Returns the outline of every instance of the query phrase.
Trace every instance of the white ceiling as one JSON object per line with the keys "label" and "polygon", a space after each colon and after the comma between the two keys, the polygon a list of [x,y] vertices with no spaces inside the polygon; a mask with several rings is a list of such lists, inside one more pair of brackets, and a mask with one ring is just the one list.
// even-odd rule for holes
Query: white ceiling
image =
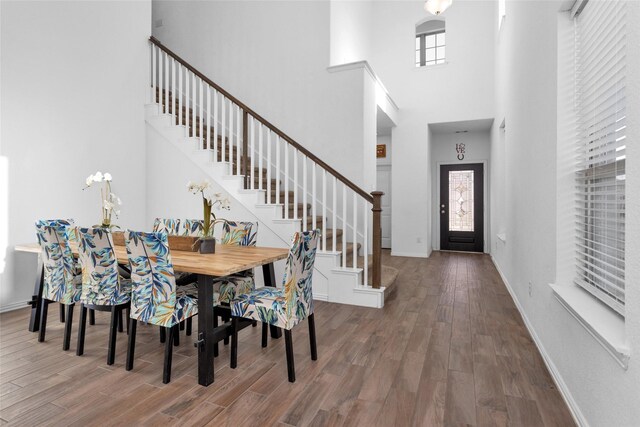
{"label": "white ceiling", "polygon": [[462,131],[474,132],[479,131],[489,131],[493,123],[494,119],[489,119],[469,120],[452,122],[430,123],[429,126],[430,130],[435,134],[449,134]]}

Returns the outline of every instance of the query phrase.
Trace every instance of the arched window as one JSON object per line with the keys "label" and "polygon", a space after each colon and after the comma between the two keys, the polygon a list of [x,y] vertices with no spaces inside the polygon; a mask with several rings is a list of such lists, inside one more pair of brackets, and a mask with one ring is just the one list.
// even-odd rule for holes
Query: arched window
{"label": "arched window", "polygon": [[445,62],[445,21],[436,19],[431,19],[416,25],[415,54],[415,61],[416,67],[429,66],[429,65],[442,64]]}

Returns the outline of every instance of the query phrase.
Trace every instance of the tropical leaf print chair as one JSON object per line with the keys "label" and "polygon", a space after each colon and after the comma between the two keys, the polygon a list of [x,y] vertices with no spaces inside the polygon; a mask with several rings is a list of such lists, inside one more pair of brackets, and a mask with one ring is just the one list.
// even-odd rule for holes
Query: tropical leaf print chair
{"label": "tropical leaf print chair", "polygon": [[[214,280],[214,286],[219,284],[219,294],[218,303],[224,305],[229,305],[236,295],[245,294],[255,290],[255,282],[253,269],[249,269],[235,274]],[[258,223],[248,222],[244,222],[226,221],[223,226],[223,234],[221,239],[221,243],[226,245],[247,246],[256,246]]]}
{"label": "tropical leaf print chair", "polygon": [[[199,237],[202,235],[203,221],[201,220],[166,218],[156,218],[154,222],[153,232],[166,232],[168,235],[194,237]],[[178,287],[183,287],[183,293],[188,293],[194,296],[197,295],[197,289],[195,283],[197,279],[197,275],[191,273],[175,272],[176,283]]]}
{"label": "tropical leaf print chair", "polygon": [[320,230],[295,233],[286,263],[283,281],[283,288],[264,287],[247,294],[238,296],[231,302],[231,309],[233,330],[230,367],[234,369],[237,365],[238,326],[240,318],[262,321],[262,346],[266,348],[267,340],[267,325],[273,325],[284,329],[289,382],[295,382],[295,370],[291,329],[308,317],[311,356],[312,360],[317,360],[317,353],[312,292],[312,276],[317,246],[320,234]]}
{"label": "tropical leaf print chair", "polygon": [[168,335],[165,346],[163,383],[168,383],[170,379],[173,342],[179,335],[178,325],[191,318],[197,314],[197,299],[188,295],[176,296],[176,284],[166,232],[143,232],[127,231],[124,236],[131,268],[132,288],[129,342],[126,365],[127,370],[133,369],[137,320],[159,326],[167,331]]}
{"label": "tropical leaf print chair", "polygon": [[81,276],[76,273],[76,262],[69,246],[69,233],[73,226],[72,220],[41,220],[36,222],[36,230],[37,240],[41,248],[41,254],[43,265],[42,309],[40,323],[38,341],[43,342],[45,338],[49,302],[59,302],[62,308],[66,307],[66,318],[63,341],[63,350],[69,350],[74,304],[79,301],[81,292]]}
{"label": "tropical leaf print chair", "polygon": [[115,359],[116,341],[118,325],[122,326],[120,318],[123,310],[129,311],[131,294],[131,281],[119,277],[117,260],[113,246],[112,234],[105,228],[78,228],[77,232],[79,241],[79,256],[82,268],[81,315],[78,336],[77,355],[82,355],[84,351],[84,344],[87,309],[111,312],[110,328],[107,361],[109,365],[113,364]]}

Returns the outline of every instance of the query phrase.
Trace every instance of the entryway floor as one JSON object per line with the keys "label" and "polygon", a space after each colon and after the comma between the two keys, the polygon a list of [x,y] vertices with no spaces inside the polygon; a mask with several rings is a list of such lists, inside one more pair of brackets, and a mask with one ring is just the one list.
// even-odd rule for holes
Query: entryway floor
{"label": "entryway floor", "polygon": [[267,350],[260,347],[260,328],[247,328],[240,333],[238,368],[229,369],[229,346],[222,346],[216,362],[216,381],[207,388],[197,385],[196,350],[193,345],[197,332],[188,338],[181,332],[181,344],[174,353],[172,380],[168,385],[161,384],[163,350],[156,327],[138,327],[135,370],[125,371],[126,333],[119,334],[116,364],[106,366],[108,319],[104,313],[96,313],[96,326],[88,326],[84,357],[75,356],[76,324],[70,352],[61,351],[63,328],[55,305],[50,306],[46,342],[37,343],[37,334],[27,331],[29,308],[0,314],[0,424],[29,425],[300,425],[423,426],[456,425],[566,426],[575,425],[505,286],[487,255],[434,252],[429,259],[392,257],[385,250],[384,263],[400,270],[396,287],[382,310],[316,302],[318,361],[310,361],[307,322],[293,329],[297,382],[288,383],[283,339],[270,341]]}

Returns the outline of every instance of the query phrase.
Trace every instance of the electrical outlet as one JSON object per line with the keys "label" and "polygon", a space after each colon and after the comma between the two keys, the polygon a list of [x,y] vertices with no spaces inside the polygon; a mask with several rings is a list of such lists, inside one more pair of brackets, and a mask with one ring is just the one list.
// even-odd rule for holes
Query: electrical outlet
{"label": "electrical outlet", "polygon": [[532,283],[530,280],[528,283],[528,292],[530,298],[532,295]]}
{"label": "electrical outlet", "polygon": [[159,19],[155,21],[155,27],[158,28],[163,26],[163,20],[161,19]]}

